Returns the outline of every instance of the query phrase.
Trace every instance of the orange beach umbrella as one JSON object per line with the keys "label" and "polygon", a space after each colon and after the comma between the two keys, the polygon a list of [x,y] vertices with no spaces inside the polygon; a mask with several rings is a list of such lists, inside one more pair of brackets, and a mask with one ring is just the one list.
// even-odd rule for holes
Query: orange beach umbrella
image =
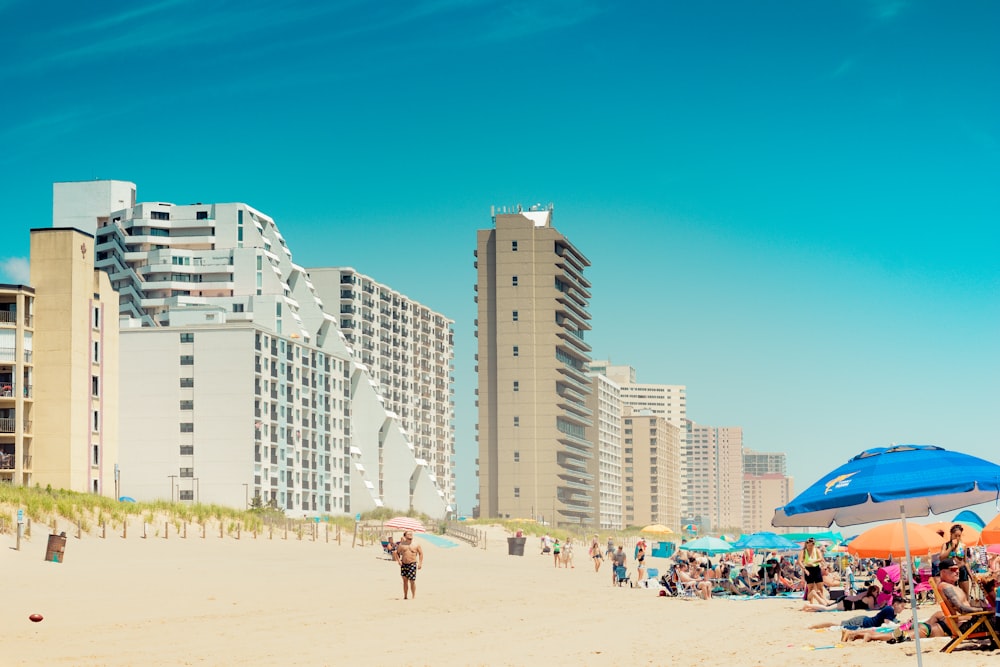
{"label": "orange beach umbrella", "polygon": [[[876,558],[901,557],[906,553],[902,522],[893,522],[874,527],[859,535],[847,545],[848,553],[864,558]],[[939,551],[945,540],[933,530],[924,525],[910,522],[906,524],[906,532],[909,543],[909,552],[914,555],[923,555],[933,551]]]}

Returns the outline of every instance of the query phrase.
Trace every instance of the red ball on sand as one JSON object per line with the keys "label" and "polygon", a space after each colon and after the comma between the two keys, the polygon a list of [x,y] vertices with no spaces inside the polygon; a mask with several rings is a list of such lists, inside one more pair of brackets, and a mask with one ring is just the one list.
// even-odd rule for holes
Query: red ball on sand
{"label": "red ball on sand", "polygon": [[43,620],[43,616],[40,614],[35,613],[30,615],[29,618],[32,622],[39,622]]}

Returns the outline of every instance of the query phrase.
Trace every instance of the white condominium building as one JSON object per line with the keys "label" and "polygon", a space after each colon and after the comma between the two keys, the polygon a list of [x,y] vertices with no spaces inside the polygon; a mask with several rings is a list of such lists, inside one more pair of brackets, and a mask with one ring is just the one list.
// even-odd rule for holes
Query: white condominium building
{"label": "white condominium building", "polygon": [[599,529],[620,530],[625,527],[622,513],[623,507],[622,404],[620,386],[603,374],[591,372],[590,376],[593,389],[587,400],[587,406],[593,413],[593,426],[587,428],[587,438],[596,444],[596,455],[591,459],[589,468],[597,483],[595,510]]}
{"label": "white condominium building", "polygon": [[413,508],[439,518],[449,510],[446,495],[427,463],[419,459],[405,430],[386,405],[376,383],[353,353],[341,331],[338,301],[325,305],[306,270],[297,263],[272,218],[243,203],[176,205],[160,202],[135,203],[134,183],[96,181],[54,184],[54,224],[70,219],[78,225],[92,224],[96,235],[97,266],[106,270],[120,297],[122,362],[121,441],[122,491],[138,499],[178,498],[240,506],[257,496],[295,515],[360,512],[382,506],[403,510]]}
{"label": "white condominium building", "polygon": [[454,401],[453,378],[454,340],[453,321],[381,283],[348,267],[310,268],[309,274],[322,300],[328,309],[339,303],[339,324],[357,360],[364,366],[375,383],[387,409],[398,420],[414,447],[418,460],[427,464],[450,506],[455,505],[454,445]]}

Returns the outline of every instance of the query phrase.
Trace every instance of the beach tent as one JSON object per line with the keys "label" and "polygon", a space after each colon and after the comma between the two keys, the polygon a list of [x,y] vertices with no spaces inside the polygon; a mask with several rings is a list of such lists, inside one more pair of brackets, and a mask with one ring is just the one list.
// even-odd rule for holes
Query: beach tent
{"label": "beach tent", "polygon": [[956,523],[961,523],[975,528],[979,531],[982,531],[985,526],[985,522],[974,512],[970,510],[965,510],[956,515],[953,521]]}

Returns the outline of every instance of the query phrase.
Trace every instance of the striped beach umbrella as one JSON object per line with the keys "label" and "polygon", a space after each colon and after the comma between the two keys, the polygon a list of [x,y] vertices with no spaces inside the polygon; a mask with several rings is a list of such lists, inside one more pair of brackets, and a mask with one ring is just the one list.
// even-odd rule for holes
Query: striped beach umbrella
{"label": "striped beach umbrella", "polygon": [[401,517],[395,517],[383,523],[383,527],[391,529],[405,531],[419,532],[421,533],[426,531],[422,523],[415,518],[399,516]]}

